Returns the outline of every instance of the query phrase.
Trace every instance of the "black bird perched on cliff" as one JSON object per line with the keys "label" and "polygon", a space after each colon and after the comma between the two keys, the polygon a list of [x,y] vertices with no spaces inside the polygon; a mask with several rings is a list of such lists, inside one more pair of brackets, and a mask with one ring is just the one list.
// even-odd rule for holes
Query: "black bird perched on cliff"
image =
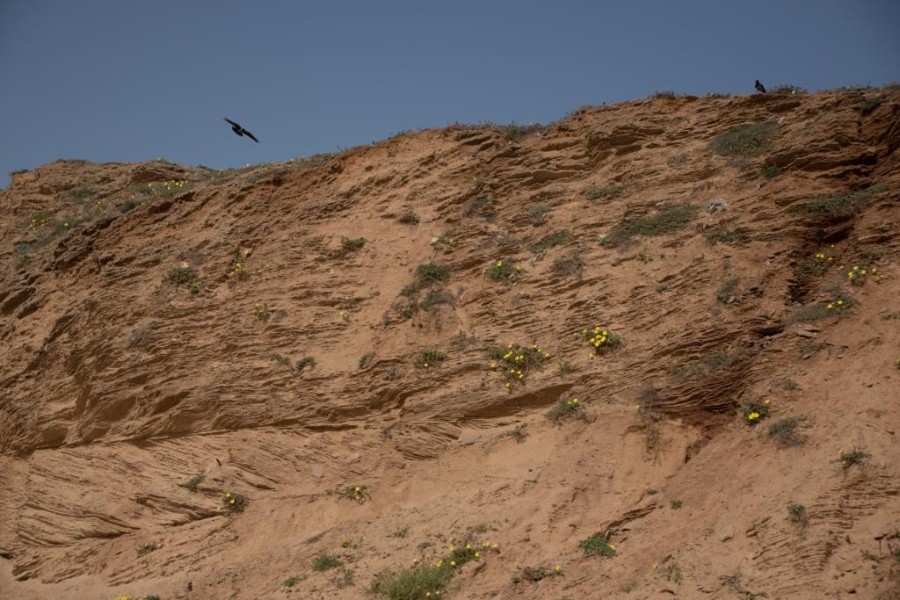
{"label": "black bird perched on cliff", "polygon": [[232,125],[232,129],[237,135],[242,136],[246,136],[259,144],[259,141],[253,134],[245,129],[237,123],[225,117],[225,119],[228,123]]}
{"label": "black bird perched on cliff", "polygon": [[762,83],[757,79],[755,82],[755,89],[759,92],[765,94],[766,90]]}

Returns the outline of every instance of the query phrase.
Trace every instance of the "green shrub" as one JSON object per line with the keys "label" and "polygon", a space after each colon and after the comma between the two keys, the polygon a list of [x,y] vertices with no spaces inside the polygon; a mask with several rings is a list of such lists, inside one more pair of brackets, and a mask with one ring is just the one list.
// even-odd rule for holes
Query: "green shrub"
{"label": "green shrub", "polygon": [[707,242],[712,245],[719,243],[730,245],[743,245],[750,241],[749,233],[747,229],[742,227],[738,227],[732,230],[726,229],[714,229],[706,233]]}
{"label": "green shrub", "polygon": [[504,125],[493,125],[494,128],[504,134],[513,142],[518,142],[532,135],[542,132],[546,130],[546,126],[538,123],[520,124],[514,122]]}
{"label": "green shrub", "polygon": [[682,228],[692,220],[696,212],[695,207],[688,205],[668,207],[653,215],[628,218],[619,225],[603,239],[604,246],[614,246],[626,241],[635,235],[658,236],[674,232]]}
{"label": "green shrub", "polygon": [[338,567],[342,565],[340,558],[336,556],[325,554],[320,554],[313,560],[312,569],[317,572],[323,572]]}
{"label": "green shrub", "polygon": [[555,273],[566,276],[571,275],[578,275],[582,272],[584,265],[584,261],[581,255],[576,254],[570,256],[557,258],[554,262],[553,267]]}
{"label": "green shrub", "polygon": [[450,268],[441,266],[431,263],[418,265],[416,272],[416,279],[419,287],[424,287],[431,284],[447,282],[450,277]]}
{"label": "green shrub", "polygon": [[611,558],[615,556],[615,545],[610,543],[609,539],[604,535],[599,533],[580,541],[579,546],[587,556],[602,556]]}
{"label": "green shrub", "polygon": [[367,485],[356,485],[354,486],[346,486],[342,488],[339,487],[328,491],[329,494],[337,495],[339,499],[345,499],[354,501],[361,504],[371,499],[371,495]]}
{"label": "green shrub", "polygon": [[372,593],[385,596],[391,600],[422,600],[438,596],[454,573],[447,562],[441,561],[440,566],[433,564],[423,564],[393,572],[384,572],[376,576],[371,588]]}
{"label": "green shrub", "polygon": [[844,469],[848,469],[854,465],[862,464],[864,461],[871,457],[871,455],[860,450],[855,449],[849,452],[841,452],[839,459]]}
{"label": "green shrub", "polygon": [[513,261],[500,259],[494,262],[487,272],[487,276],[492,280],[497,281],[511,281],[515,279],[521,270]]}
{"label": "green shrub", "polygon": [[865,117],[869,115],[879,108],[882,104],[883,100],[881,96],[875,96],[877,97],[872,97],[866,100],[864,104],[860,108],[861,115]]}
{"label": "green shrub", "polygon": [[849,215],[857,212],[863,208],[873,196],[886,191],[887,186],[883,184],[875,184],[864,190],[846,194],[839,194],[830,196],[818,197],[809,200],[805,203],[793,208],[793,211],[821,217],[840,217]]}
{"label": "green shrub", "polygon": [[364,369],[370,365],[375,356],[375,352],[368,352],[361,356],[359,360],[359,369]]}
{"label": "green shrub", "polygon": [[736,277],[728,277],[723,283],[718,290],[716,296],[717,300],[722,303],[729,304],[735,300],[739,279]]}
{"label": "green shrub", "polygon": [[560,566],[557,566],[553,569],[543,566],[533,567],[526,567],[521,568],[518,573],[513,576],[513,583],[517,584],[523,581],[532,582],[537,582],[549,577],[562,575],[562,570]]}
{"label": "green shrub", "polygon": [[363,247],[366,241],[365,238],[349,238],[343,237],[341,243],[342,252],[346,254],[351,253],[357,251]]}
{"label": "green shrub", "polygon": [[574,418],[585,420],[586,416],[582,403],[577,398],[573,398],[568,400],[562,398],[547,412],[546,417],[555,423],[558,423],[563,420]]}
{"label": "green shrub", "polygon": [[417,367],[426,369],[432,367],[438,367],[446,358],[446,354],[435,348],[427,348],[420,351],[414,360],[414,363]]}
{"label": "green shrub", "polygon": [[767,417],[770,411],[770,400],[764,400],[762,401],[750,401],[752,402],[742,404],[739,410],[745,422],[752,426],[758,424],[759,422]]}
{"label": "green shrub", "polygon": [[315,367],[316,363],[315,358],[307,356],[299,360],[296,364],[296,371],[302,371],[307,368],[311,368]]}
{"label": "green shrub", "polygon": [[431,310],[440,305],[453,305],[456,300],[455,296],[447,290],[443,289],[430,289],[423,299],[419,304],[419,307],[426,310]]}
{"label": "green shrub", "polygon": [[487,196],[480,196],[468,201],[463,212],[465,218],[472,218],[477,216],[482,218],[486,221],[491,222],[496,219],[496,209],[493,202]]}
{"label": "green shrub", "polygon": [[770,165],[763,168],[760,173],[763,177],[767,179],[771,179],[776,177],[781,174],[781,170],[776,165]]}
{"label": "green shrub", "polygon": [[142,556],[147,554],[156,550],[161,546],[155,542],[151,542],[141,545],[136,548],[136,552],[137,556]]}
{"label": "green shrub", "polygon": [[788,95],[806,94],[809,92],[807,90],[801,87],[789,84],[783,84],[773,87],[768,90],[769,94]]}
{"label": "green shrub", "polygon": [[768,430],[769,436],[784,446],[794,446],[803,444],[803,439],[797,430],[799,426],[805,419],[805,417],[789,417],[778,421],[770,425]]}
{"label": "green shrub", "polygon": [[553,208],[547,205],[538,205],[531,207],[528,211],[528,220],[534,225],[540,225],[546,222],[549,216],[552,212]]}
{"label": "green shrub", "polygon": [[413,225],[417,225],[420,221],[420,219],[416,213],[410,210],[403,213],[398,217],[398,221],[403,224]]}
{"label": "green shrub", "polygon": [[171,269],[164,280],[176,286],[186,285],[189,290],[192,294],[199,293],[201,285],[198,274],[189,266],[183,265],[178,267]]}
{"label": "green shrub", "polygon": [[608,186],[597,188],[593,187],[588,189],[584,192],[584,196],[589,200],[597,200],[616,197],[622,194],[627,188],[627,186],[623,184],[613,184]]}
{"label": "green shrub", "polygon": [[245,496],[238,493],[226,492],[222,498],[222,504],[223,508],[232,513],[243,513],[249,503],[249,499]]}
{"label": "green shrub", "polygon": [[196,492],[200,483],[205,479],[205,475],[202,471],[192,476],[187,482],[185,486],[188,490],[192,492]]}
{"label": "green shrub", "polygon": [[805,526],[808,521],[808,517],[806,509],[802,504],[792,503],[787,506],[787,508],[789,519],[794,522]]}
{"label": "green shrub", "polygon": [[555,247],[568,241],[572,235],[570,230],[566,229],[543,236],[531,249],[532,253],[538,255],[542,254],[551,248]]}
{"label": "green shrub", "polygon": [[777,129],[775,123],[756,123],[736,126],[714,138],[710,145],[713,151],[723,156],[736,156],[749,157],[761,155],[769,151],[771,147],[771,141]]}

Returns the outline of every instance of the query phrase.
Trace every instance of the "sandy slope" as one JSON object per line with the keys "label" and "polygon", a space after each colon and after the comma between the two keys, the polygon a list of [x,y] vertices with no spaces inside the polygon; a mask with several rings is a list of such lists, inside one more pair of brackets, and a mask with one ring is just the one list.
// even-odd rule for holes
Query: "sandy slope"
{"label": "sandy slope", "polygon": [[[461,598],[896,598],[900,592],[899,370],[900,92],[888,89],[729,98],[661,98],[580,110],[545,130],[513,141],[508,130],[478,125],[412,133],[336,155],[223,172],[163,163],[98,165],[64,160],[18,176],[0,196],[0,277],[0,597],[27,599],[157,594],[162,598],[363,598],[377,573],[437,559],[461,539],[500,545],[459,570],[443,595]],[[546,367],[506,390],[487,349],[511,343],[539,344],[550,356]],[[772,148],[755,157],[728,159],[710,150],[710,141],[737,124],[773,122]],[[601,243],[623,222],[688,203],[690,222],[676,231],[613,245]],[[449,267],[449,282],[419,291],[416,306],[404,295],[424,262]],[[621,348],[594,359],[580,332],[597,324],[621,335]],[[804,213],[810,199],[861,192],[852,212]],[[839,292],[855,303],[845,314],[803,323],[796,315],[835,300]],[[612,530],[615,558],[585,557],[578,542]],[[778,444],[767,427],[787,417],[803,417],[796,445]],[[584,404],[585,418],[554,423],[545,416],[558,399]],[[757,426],[747,425],[737,407],[769,398],[771,414]],[[512,583],[521,566],[558,566],[563,576]],[[484,273],[500,259],[521,267],[513,282],[492,282]],[[197,274],[196,294],[166,279],[172,269],[187,265]],[[224,492],[244,493],[251,501],[243,514],[221,512]],[[446,353],[443,364],[417,367],[414,358],[427,346]],[[310,564],[322,552],[341,557],[343,567],[316,573]],[[372,498],[359,504],[328,491],[365,485]],[[865,285],[847,285],[846,271],[856,264],[874,271]],[[837,458],[856,448],[871,456],[845,470]],[[533,252],[545,236],[566,230],[559,245]],[[556,260],[578,256],[584,267],[561,273]],[[805,525],[788,519],[792,502],[806,507]],[[342,251],[343,237],[367,240],[360,250]],[[828,269],[816,269],[820,250],[835,258]],[[198,472],[205,475],[193,493],[184,484]],[[293,365],[309,355],[316,365],[299,371]],[[704,210],[716,198],[726,201],[725,211]],[[139,556],[135,548],[152,542],[159,548]],[[760,175],[766,165],[780,168],[775,178]]]}

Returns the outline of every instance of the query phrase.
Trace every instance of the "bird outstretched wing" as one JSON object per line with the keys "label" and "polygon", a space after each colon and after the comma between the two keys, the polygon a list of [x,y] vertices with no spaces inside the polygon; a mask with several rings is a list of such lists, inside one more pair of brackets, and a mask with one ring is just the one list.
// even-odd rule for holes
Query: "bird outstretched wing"
{"label": "bird outstretched wing", "polygon": [[226,121],[234,127],[236,127],[240,129],[241,127],[239,124],[227,118],[224,118],[225,122]]}
{"label": "bird outstretched wing", "polygon": [[257,143],[259,143],[259,140],[250,132],[245,129],[241,128],[244,134],[245,135]]}

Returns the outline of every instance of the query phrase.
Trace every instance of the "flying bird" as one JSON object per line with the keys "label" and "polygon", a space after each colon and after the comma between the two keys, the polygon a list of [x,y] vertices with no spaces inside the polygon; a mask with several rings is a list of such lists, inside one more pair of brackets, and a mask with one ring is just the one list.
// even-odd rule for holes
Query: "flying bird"
{"label": "flying bird", "polygon": [[762,83],[757,79],[755,82],[755,89],[759,92],[765,94],[766,90]]}
{"label": "flying bird", "polygon": [[232,127],[234,133],[240,136],[247,136],[255,142],[259,143],[259,140],[250,132],[245,129],[237,123],[227,118],[225,119]]}

